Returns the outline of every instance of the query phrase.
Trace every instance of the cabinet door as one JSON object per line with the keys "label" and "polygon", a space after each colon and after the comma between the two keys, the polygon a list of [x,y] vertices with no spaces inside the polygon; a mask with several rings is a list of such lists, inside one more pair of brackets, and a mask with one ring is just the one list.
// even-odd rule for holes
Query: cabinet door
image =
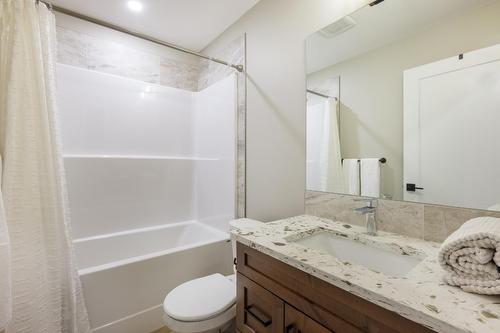
{"label": "cabinet door", "polygon": [[334,333],[318,323],[301,312],[298,311],[294,308],[287,304],[285,304],[285,333]]}
{"label": "cabinet door", "polygon": [[238,273],[237,278],[237,329],[243,333],[283,333],[284,305],[283,301],[270,292],[255,283],[244,276]]}

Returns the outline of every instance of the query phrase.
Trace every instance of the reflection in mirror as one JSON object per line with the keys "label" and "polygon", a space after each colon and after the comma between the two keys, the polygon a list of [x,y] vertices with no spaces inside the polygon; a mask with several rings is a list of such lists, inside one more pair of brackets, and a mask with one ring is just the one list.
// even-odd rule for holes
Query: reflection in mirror
{"label": "reflection in mirror", "polygon": [[368,6],[322,29],[307,39],[307,189],[311,190],[494,210],[500,209],[500,0],[386,0],[374,6]]}

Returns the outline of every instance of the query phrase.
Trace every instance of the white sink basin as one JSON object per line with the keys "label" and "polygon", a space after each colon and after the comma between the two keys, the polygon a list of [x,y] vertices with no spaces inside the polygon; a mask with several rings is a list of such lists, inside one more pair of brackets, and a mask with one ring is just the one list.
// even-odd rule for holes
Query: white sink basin
{"label": "white sink basin", "polygon": [[308,237],[299,239],[293,242],[299,245],[319,251],[334,256],[340,260],[364,266],[375,271],[382,273],[388,276],[399,277],[403,277],[419,263],[423,260],[420,258],[369,245],[356,241],[339,237],[327,232],[323,232]]}

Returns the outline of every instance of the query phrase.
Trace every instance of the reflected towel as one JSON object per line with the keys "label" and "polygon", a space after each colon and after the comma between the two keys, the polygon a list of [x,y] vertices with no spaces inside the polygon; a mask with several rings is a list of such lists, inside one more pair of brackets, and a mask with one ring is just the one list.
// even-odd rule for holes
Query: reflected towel
{"label": "reflected towel", "polygon": [[343,159],[343,167],[345,183],[345,193],[352,195],[360,195],[360,178],[359,159]]}
{"label": "reflected towel", "polygon": [[380,179],[381,175],[380,164],[380,158],[366,158],[361,160],[360,164],[361,182],[361,196],[378,198],[380,195]]}
{"label": "reflected towel", "polygon": [[1,188],[2,164],[2,160],[0,155],[0,266],[0,332],[5,329],[11,317],[11,285],[10,262],[10,248],[9,239],[6,221]]}
{"label": "reflected towel", "polygon": [[465,223],[456,231],[449,236],[442,244],[438,257],[440,264],[447,272],[444,278],[445,282],[451,285],[461,287],[464,291],[482,294],[500,294],[500,219],[491,217],[481,217],[469,220]]}

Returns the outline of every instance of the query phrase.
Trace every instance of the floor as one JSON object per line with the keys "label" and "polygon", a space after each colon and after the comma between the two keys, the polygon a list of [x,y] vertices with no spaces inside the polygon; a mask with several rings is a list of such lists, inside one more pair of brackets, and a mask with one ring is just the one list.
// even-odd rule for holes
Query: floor
{"label": "floor", "polygon": [[150,333],[170,333],[170,330],[168,328],[164,327],[165,328],[162,328],[153,332]]}

